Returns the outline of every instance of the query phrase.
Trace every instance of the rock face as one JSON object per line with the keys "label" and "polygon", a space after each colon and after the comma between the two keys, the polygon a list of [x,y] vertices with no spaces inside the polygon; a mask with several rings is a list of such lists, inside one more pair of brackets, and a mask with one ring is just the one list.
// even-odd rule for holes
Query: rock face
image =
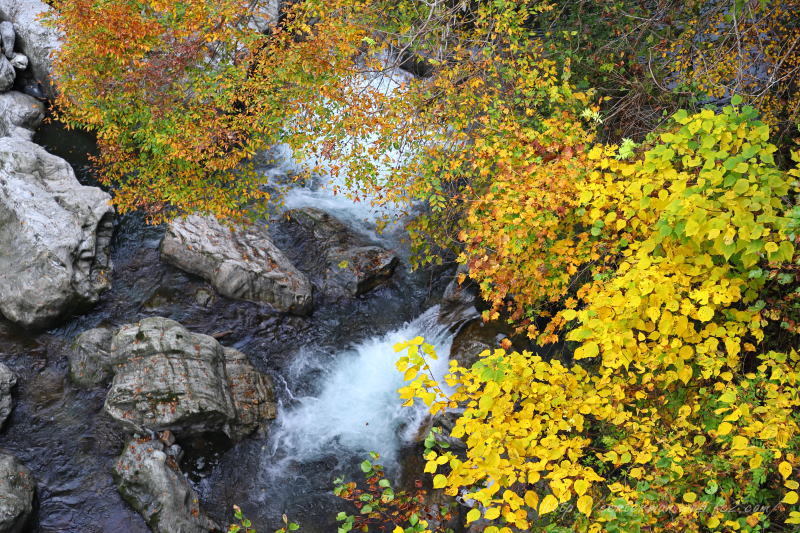
{"label": "rock face", "polygon": [[13,400],[11,394],[11,390],[16,383],[16,378],[7,366],[1,363],[0,364],[0,428],[2,426],[10,414],[13,406]]}
{"label": "rock face", "polygon": [[45,96],[51,98],[55,96],[55,88],[51,78],[52,66],[51,53],[60,47],[60,39],[58,34],[54,29],[46,27],[41,19],[41,15],[52,9],[42,0],[0,0],[0,18],[12,22],[16,31],[16,48],[28,57],[33,75],[44,87]]}
{"label": "rock face", "polygon": [[15,69],[5,55],[0,55],[0,92],[8,91],[13,86],[16,75]]}
{"label": "rock face", "polygon": [[305,262],[311,273],[313,279],[318,282],[326,295],[333,297],[351,297],[363,294],[388,280],[393,273],[398,261],[396,256],[385,249],[370,243],[347,226],[342,221],[319,209],[307,207],[288,211],[286,215],[289,221],[297,227],[309,246],[316,253],[308,254]]}
{"label": "rock face", "polygon": [[265,229],[257,226],[231,228],[224,226],[214,217],[191,215],[173,222],[167,231],[161,246],[162,257],[179,268],[207,279],[223,295],[233,298],[269,304],[279,310],[303,315],[310,312],[312,304],[312,287],[306,276],[296,269],[281,251],[271,241]]}
{"label": "rock face", "polygon": [[35,485],[30,471],[13,456],[5,454],[0,454],[0,533],[20,533],[24,531],[32,510]]}
{"label": "rock face", "polygon": [[11,91],[0,95],[0,137],[11,137],[31,141],[37,128],[41,123],[44,117],[44,105],[38,100],[21,92]]}
{"label": "rock face", "polygon": [[180,472],[173,458],[167,455],[164,444],[158,441],[141,441],[133,440],[127,444],[124,451],[114,466],[113,475],[120,493],[127,502],[142,515],[154,533],[204,533],[210,531],[221,531],[220,527],[212,522],[200,509],[198,496]]}
{"label": "rock face", "polygon": [[107,328],[95,328],[82,333],[73,341],[68,354],[70,366],[70,379],[77,385],[83,387],[90,387],[108,382],[112,378],[114,361],[110,351],[113,335],[113,331]]}
{"label": "rock face", "polygon": [[2,46],[2,50],[5,56],[9,60],[13,58],[15,54],[14,50],[15,40],[15,31],[12,23],[8,21],[0,22],[0,45]]}
{"label": "rock face", "polygon": [[109,287],[110,261],[108,251],[113,229],[113,211],[108,194],[97,188],[80,185],[67,161],[46,152],[43,148],[22,139],[0,138],[0,250],[0,312],[10,320],[27,327],[47,326],[66,313],[96,303],[101,292]]}
{"label": "rock face", "polygon": [[[470,320],[477,318],[480,316],[475,305],[478,297],[478,286],[467,277],[468,269],[465,265],[460,265],[456,271],[454,277],[447,286],[442,297],[440,306],[439,319],[440,323],[452,325],[458,325]],[[463,281],[459,284],[459,277],[464,276]]]}
{"label": "rock face", "polygon": [[152,430],[169,430],[181,437],[221,431],[234,440],[241,439],[276,414],[273,389],[269,377],[255,370],[243,354],[230,348],[224,348],[212,337],[187,331],[178,322],[154,316],[121,328],[111,342],[111,360],[116,364],[114,378],[104,406],[107,413],[133,431]]}

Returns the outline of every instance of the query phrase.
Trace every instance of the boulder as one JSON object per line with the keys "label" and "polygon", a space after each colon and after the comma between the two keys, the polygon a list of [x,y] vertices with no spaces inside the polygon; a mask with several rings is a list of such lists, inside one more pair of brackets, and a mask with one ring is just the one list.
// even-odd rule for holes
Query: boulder
{"label": "boulder", "polygon": [[21,53],[15,53],[11,59],[10,57],[10,64],[17,70],[22,71],[26,70],[29,64],[29,60],[27,56]]}
{"label": "boulder", "polygon": [[16,76],[16,72],[13,66],[8,59],[4,55],[0,55],[0,93],[10,90],[14,83]]}
{"label": "boulder", "polygon": [[44,105],[37,99],[23,93],[15,91],[0,94],[0,137],[12,137],[32,141],[36,128],[41,124],[44,117]]}
{"label": "boulder", "polygon": [[286,214],[288,221],[300,230],[301,238],[306,241],[310,252],[305,254],[305,265],[310,272],[313,279],[319,283],[323,292],[330,297],[354,297],[369,291],[390,279],[398,263],[396,255],[381,247],[373,244],[338,219],[326,212],[316,208],[306,207],[288,211]]}
{"label": "boulder", "polygon": [[8,21],[0,22],[0,44],[2,47],[3,52],[6,58],[10,60],[14,57],[15,35],[15,31],[12,23]]}
{"label": "boulder", "polygon": [[212,216],[191,215],[175,221],[170,225],[162,242],[161,253],[165,260],[181,269],[200,276],[209,281],[224,296],[261,303],[268,303],[278,310],[302,315],[310,312],[312,304],[312,287],[306,276],[300,272],[272,242],[265,228],[256,225],[231,227],[225,226]]}
{"label": "boulder", "polygon": [[0,312],[8,319],[26,327],[46,327],[67,313],[96,303],[101,292],[110,287],[109,276],[110,269],[109,246],[113,229],[113,209],[110,196],[98,188],[82,186],[68,163],[28,140],[0,137],[0,250]]}
{"label": "boulder", "polygon": [[30,471],[13,456],[0,453],[0,533],[20,533],[25,530],[32,511],[35,488],[35,484]]}
{"label": "boulder", "polygon": [[220,527],[208,518],[200,509],[198,496],[181,473],[174,459],[166,453],[165,444],[159,441],[132,440],[126,446],[122,454],[114,465],[113,476],[120,494],[135,510],[141,514],[154,533],[203,533],[211,531],[221,531]]}
{"label": "boulder", "polygon": [[86,331],[77,336],[70,347],[68,354],[70,369],[70,378],[76,385],[86,388],[106,383],[110,380],[113,374],[114,361],[111,355],[111,344],[113,336],[113,330],[106,328],[95,328]]}
{"label": "boulder", "polygon": [[16,383],[16,378],[9,368],[1,362],[0,364],[0,428],[2,426],[12,411],[13,405],[13,400],[11,394],[11,390]]}
{"label": "boulder", "polygon": [[153,317],[120,328],[111,343],[111,360],[115,362],[114,377],[104,407],[108,414],[129,429],[137,432],[170,430],[181,438],[212,432],[223,432],[235,441],[245,436],[276,415],[273,387],[269,377],[255,370],[244,355],[234,349],[222,347],[213,337],[190,332],[177,322],[159,317]]}
{"label": "boulder", "polygon": [[51,7],[45,2],[41,0],[0,0],[0,18],[12,22],[16,33],[16,48],[29,58],[32,73],[36,80],[40,82],[44,88],[44,94],[49,98],[53,98],[55,94],[54,82],[51,77],[52,69],[52,53],[60,48],[61,42],[58,32],[53,28],[47,26],[41,16],[50,11]]}

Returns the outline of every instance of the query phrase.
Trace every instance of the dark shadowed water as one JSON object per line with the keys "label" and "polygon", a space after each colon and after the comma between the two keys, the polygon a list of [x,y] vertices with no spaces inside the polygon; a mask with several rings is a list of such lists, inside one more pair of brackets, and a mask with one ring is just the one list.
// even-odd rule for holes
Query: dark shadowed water
{"label": "dark shadowed water", "polygon": [[[119,218],[112,246],[113,286],[93,309],[64,321],[60,327],[41,333],[25,333],[0,319],[0,357],[18,377],[14,410],[0,435],[0,447],[19,457],[33,472],[38,484],[38,513],[31,532],[147,532],[143,519],[122,501],[111,480],[111,467],[126,437],[102,411],[106,388],[84,391],[71,386],[65,349],[77,333],[102,325],[122,325],[151,315],[173,318],[195,332],[221,335],[221,343],[243,351],[257,368],[273,376],[282,410],[269,435],[255,435],[233,446],[216,436],[182,443],[187,451],[183,467],[194,486],[200,491],[205,509],[221,523],[228,524],[233,504],[241,505],[261,533],[270,532],[280,526],[280,515],[285,512],[308,532],[335,532],[334,516],[341,506],[331,493],[332,481],[337,475],[358,476],[357,466],[369,448],[383,447],[394,473],[399,473],[416,413],[403,414],[394,407],[397,376],[390,374],[393,355],[380,359],[398,337],[428,332],[429,324],[418,321],[404,327],[431,306],[442,289],[430,273],[411,274],[402,265],[390,284],[357,299],[320,303],[309,318],[282,315],[265,306],[230,300],[216,294],[207,282],[161,262],[158,248],[164,228],[147,226],[137,214]],[[71,162],[83,183],[95,184],[87,170],[87,155],[94,149],[91,137],[79,132],[66,132],[56,123],[41,129],[36,142]],[[308,416],[319,411],[328,413],[321,420],[335,420],[323,425]],[[356,436],[363,430],[363,444]]]}

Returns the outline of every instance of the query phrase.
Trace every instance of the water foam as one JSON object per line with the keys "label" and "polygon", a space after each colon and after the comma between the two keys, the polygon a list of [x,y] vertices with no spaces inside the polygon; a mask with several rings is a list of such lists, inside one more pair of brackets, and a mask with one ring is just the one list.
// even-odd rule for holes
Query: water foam
{"label": "water foam", "polygon": [[380,452],[384,464],[389,465],[396,460],[400,446],[410,442],[417,434],[428,410],[422,404],[404,408],[396,390],[405,383],[394,365],[399,355],[392,349],[396,343],[421,336],[436,347],[439,358],[429,362],[435,377],[440,378],[447,372],[449,351],[452,337],[446,326],[438,323],[438,305],[413,321],[385,335],[369,339],[337,354],[331,360],[318,353],[308,352],[300,353],[289,375],[290,382],[319,371],[321,377],[316,393],[293,399],[290,404],[281,407],[276,421],[272,428],[270,464],[279,466],[286,461],[309,462],[332,456],[342,459],[350,457],[363,457],[370,451]]}

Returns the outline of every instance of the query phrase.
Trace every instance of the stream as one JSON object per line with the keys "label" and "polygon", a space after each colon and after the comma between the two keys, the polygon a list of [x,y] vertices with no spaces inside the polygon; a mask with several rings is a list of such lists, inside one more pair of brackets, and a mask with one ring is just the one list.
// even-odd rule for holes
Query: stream
{"label": "stream", "polygon": [[[92,310],[64,321],[59,327],[40,333],[25,332],[0,319],[0,357],[18,377],[13,413],[0,434],[0,447],[15,455],[32,470],[38,484],[36,517],[32,532],[148,532],[144,520],[119,497],[111,476],[112,465],[123,448],[126,436],[102,410],[106,388],[82,390],[69,383],[66,349],[77,334],[94,327],[123,325],[152,315],[175,319],[194,332],[220,334],[222,343],[244,352],[258,369],[269,374],[275,383],[280,412],[266,434],[256,434],[234,445],[215,434],[180,443],[186,451],[181,467],[201,496],[201,506],[219,523],[230,524],[233,504],[240,505],[260,533],[270,533],[280,526],[284,512],[308,533],[335,531],[335,516],[344,504],[331,493],[335,476],[355,480],[362,477],[357,465],[372,451],[379,452],[390,476],[412,484],[419,453],[417,434],[425,415],[417,408],[403,408],[395,390],[402,385],[401,374],[394,369],[394,343],[422,335],[438,346],[440,357],[433,371],[445,373],[452,332],[437,321],[437,302],[447,281],[437,272],[411,272],[404,260],[389,283],[357,298],[322,303],[309,318],[285,315],[265,306],[220,297],[207,282],[160,261],[158,248],[165,228],[146,225],[140,215],[132,214],[118,217],[111,251],[114,266],[112,287]],[[404,258],[408,256],[399,225],[379,235],[375,231],[375,215],[366,203],[355,203],[317,183],[314,187],[301,186],[287,195],[288,206],[313,205],[329,212]],[[72,163],[81,183],[94,185],[87,158],[95,149],[92,137],[47,122],[37,134],[36,142]],[[280,160],[263,169],[266,176],[288,173],[289,155],[284,149]]]}

